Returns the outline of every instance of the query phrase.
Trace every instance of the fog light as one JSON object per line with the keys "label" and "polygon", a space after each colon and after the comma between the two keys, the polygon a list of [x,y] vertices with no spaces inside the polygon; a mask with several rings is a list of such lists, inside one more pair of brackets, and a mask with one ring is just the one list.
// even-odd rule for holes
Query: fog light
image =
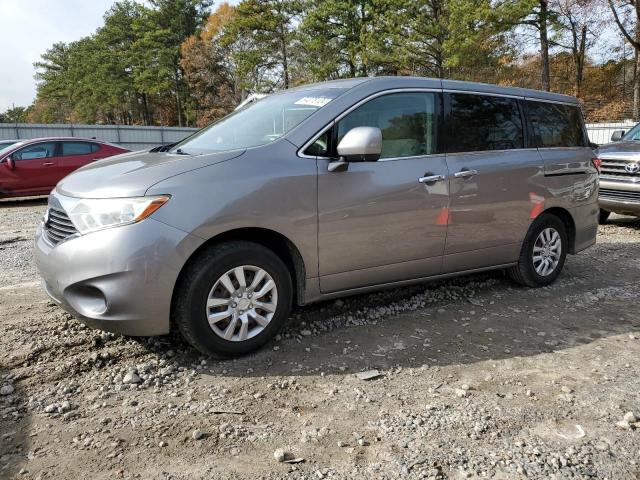
{"label": "fog light", "polygon": [[93,317],[97,315],[101,315],[105,313],[107,308],[106,298],[101,290],[93,286],[82,285],[80,286],[73,286],[66,289],[64,293],[66,300],[72,308],[82,315],[89,317]]}

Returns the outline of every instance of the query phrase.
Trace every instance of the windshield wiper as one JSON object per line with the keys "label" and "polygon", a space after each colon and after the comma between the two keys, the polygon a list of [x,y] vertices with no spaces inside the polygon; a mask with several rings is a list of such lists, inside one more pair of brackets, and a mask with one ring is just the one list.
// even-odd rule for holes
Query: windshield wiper
{"label": "windshield wiper", "polygon": [[168,151],[175,146],[178,142],[174,142],[174,143],[163,145],[158,146],[151,149],[150,148],[150,152],[164,152]]}

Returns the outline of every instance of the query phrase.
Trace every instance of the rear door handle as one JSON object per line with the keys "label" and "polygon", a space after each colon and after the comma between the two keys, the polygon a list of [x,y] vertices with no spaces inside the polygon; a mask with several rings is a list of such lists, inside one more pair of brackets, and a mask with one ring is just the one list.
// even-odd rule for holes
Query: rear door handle
{"label": "rear door handle", "polygon": [[457,178],[468,178],[474,176],[478,174],[478,170],[461,170],[461,171],[454,173],[454,177]]}
{"label": "rear door handle", "polygon": [[419,183],[427,184],[432,183],[433,183],[444,180],[446,177],[443,175],[432,175],[428,176],[425,176],[418,179]]}
{"label": "rear door handle", "polygon": [[49,166],[54,165],[54,162],[47,162],[43,163],[43,166]]}

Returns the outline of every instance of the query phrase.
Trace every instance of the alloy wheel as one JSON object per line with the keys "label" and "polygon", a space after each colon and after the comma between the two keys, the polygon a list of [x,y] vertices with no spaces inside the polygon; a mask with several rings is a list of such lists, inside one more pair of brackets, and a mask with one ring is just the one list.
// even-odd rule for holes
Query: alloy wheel
{"label": "alloy wheel", "polygon": [[230,270],[217,279],[208,296],[206,307],[206,313],[209,324],[215,334],[228,341],[240,342],[254,337],[259,334],[265,329],[272,319],[276,310],[278,299],[278,293],[276,283],[268,272],[259,267],[248,265],[242,265]]}
{"label": "alloy wheel", "polygon": [[541,231],[536,240],[533,247],[533,264],[537,274],[544,277],[553,273],[559,264],[562,252],[562,240],[560,234],[555,228],[547,227]]}

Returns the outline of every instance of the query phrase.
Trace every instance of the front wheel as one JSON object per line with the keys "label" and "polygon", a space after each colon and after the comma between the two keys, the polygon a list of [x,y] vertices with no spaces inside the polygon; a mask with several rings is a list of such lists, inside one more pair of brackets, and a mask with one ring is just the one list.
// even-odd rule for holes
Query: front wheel
{"label": "front wheel", "polygon": [[292,302],[292,282],[288,269],[280,258],[270,250],[258,244],[240,241],[213,246],[191,262],[178,285],[174,299],[173,318],[181,332],[188,342],[205,354],[224,356],[240,356],[255,350],[274,337],[286,320],[290,311]]}
{"label": "front wheel", "polygon": [[611,215],[611,212],[601,209],[600,208],[599,215],[599,224],[602,225],[606,224],[610,215]]}
{"label": "front wheel", "polygon": [[566,229],[562,221],[556,216],[549,214],[542,214],[534,221],[525,237],[517,264],[508,270],[510,277],[516,282],[529,287],[538,287],[550,284],[558,277],[564,265],[568,245]]}

